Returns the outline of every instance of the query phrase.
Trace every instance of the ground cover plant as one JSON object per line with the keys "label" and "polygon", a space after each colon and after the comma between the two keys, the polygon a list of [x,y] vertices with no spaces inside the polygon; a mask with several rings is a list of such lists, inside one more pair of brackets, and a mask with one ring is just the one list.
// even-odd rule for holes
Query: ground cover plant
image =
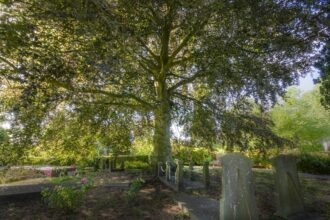
{"label": "ground cover plant", "polygon": [[[158,184],[153,185],[147,184],[140,185],[141,181],[136,175],[124,174],[112,176],[107,173],[101,173],[94,178],[95,184],[87,191],[83,198],[77,203],[67,204],[76,205],[74,212],[68,211],[65,209],[51,208],[39,197],[23,199],[19,199],[5,203],[0,203],[0,219],[27,219],[36,218],[47,219],[78,218],[88,219],[92,218],[103,219],[116,219],[120,218],[125,219],[188,219],[181,211],[177,205],[170,196],[171,191]],[[132,184],[132,187],[124,188],[115,188],[99,185],[102,180],[108,180],[111,179],[116,182],[126,180],[135,180],[136,184]],[[67,193],[63,198],[76,200],[76,198],[69,198],[69,195],[75,194],[71,189],[67,188],[59,191]],[[134,193],[134,204],[131,196],[127,197],[128,194],[132,195],[131,192]],[[58,199],[59,194],[55,195]]]}
{"label": "ground cover plant", "polygon": [[93,182],[92,178],[87,178],[85,177],[81,179],[81,185],[79,186],[54,186],[56,187],[50,189],[46,189],[41,192],[44,202],[46,202],[49,207],[62,210],[68,213],[74,212],[76,208],[78,208],[81,204],[82,203],[86,193],[89,188],[93,186]]}

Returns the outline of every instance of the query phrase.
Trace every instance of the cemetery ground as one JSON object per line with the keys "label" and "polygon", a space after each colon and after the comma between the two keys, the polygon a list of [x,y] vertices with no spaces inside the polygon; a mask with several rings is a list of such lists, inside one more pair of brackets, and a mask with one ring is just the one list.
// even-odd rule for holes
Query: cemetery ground
{"label": "cemetery ground", "polygon": [[[60,209],[49,208],[42,198],[40,194],[23,195],[10,198],[0,198],[0,219],[183,219],[185,215],[181,211],[178,205],[173,200],[170,195],[172,191],[158,184],[150,184],[146,183],[139,191],[137,196],[128,200],[125,193],[129,190],[129,183],[139,177],[144,179],[148,179],[150,175],[134,172],[122,172],[110,173],[106,171],[89,173],[89,176],[92,176],[94,182],[93,187],[89,189],[80,206],[76,208],[73,212],[66,212]],[[67,178],[59,177],[53,178],[45,178],[49,181],[56,184],[75,183],[79,184],[81,177]],[[9,185],[29,184],[41,180],[39,178],[6,184]]]}
{"label": "cemetery ground", "polygon": [[[72,212],[68,213],[60,209],[49,208],[40,195],[36,194],[29,196],[17,196],[5,201],[0,199],[0,219],[190,219],[187,214],[179,207],[177,202],[174,198],[181,193],[191,196],[192,199],[198,202],[200,197],[206,197],[218,200],[221,196],[221,170],[217,167],[210,167],[211,185],[209,189],[189,190],[178,193],[171,190],[153,178],[150,172],[135,171],[109,172],[107,171],[91,172],[85,175],[92,177],[94,182],[92,186],[88,191],[81,204]],[[302,188],[304,197],[305,207],[308,212],[315,213],[325,219],[330,219],[330,180],[329,176],[319,176],[300,174],[300,181]],[[271,170],[259,169],[254,169],[253,174],[256,198],[260,215],[260,219],[279,219],[272,215],[276,212],[274,193],[274,178]],[[9,184],[24,184],[42,179],[49,181],[54,184],[75,183],[79,183],[84,176],[74,177],[41,178],[33,174],[31,179],[21,181],[17,181]],[[126,195],[130,188],[130,183],[134,182],[137,178],[141,178],[146,181],[134,197],[128,200]],[[201,179],[202,167],[195,166],[194,169],[195,175],[193,179],[197,181]],[[188,171],[188,166],[184,168]]]}

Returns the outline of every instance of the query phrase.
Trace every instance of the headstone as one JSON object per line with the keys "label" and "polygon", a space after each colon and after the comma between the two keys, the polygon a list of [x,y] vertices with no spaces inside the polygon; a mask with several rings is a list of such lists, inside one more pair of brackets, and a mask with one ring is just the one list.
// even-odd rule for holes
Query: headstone
{"label": "headstone", "polygon": [[105,164],[103,165],[105,165],[105,169],[109,169],[110,165],[110,159],[108,158],[103,159],[105,160]]}
{"label": "headstone", "polygon": [[230,153],[220,158],[220,162],[223,168],[222,181],[222,197],[220,201],[220,220],[257,220],[259,217],[254,193],[252,173],[252,162],[246,157],[238,153]]}
{"label": "headstone", "polygon": [[328,152],[330,147],[330,138],[327,138],[322,141],[323,148],[325,152]]}
{"label": "headstone", "polygon": [[274,174],[275,178],[276,200],[277,211],[275,215],[282,217],[286,219],[294,218],[295,215],[301,215],[304,211],[303,198],[299,181],[295,158],[293,156],[285,155],[280,155],[273,159],[273,165],[275,173]]}
{"label": "headstone", "polygon": [[111,171],[116,169],[116,162],[115,158],[111,157],[109,158],[110,162],[110,169]]}
{"label": "headstone", "polygon": [[161,177],[163,174],[162,167],[163,163],[162,162],[158,162],[158,167],[157,165],[158,169],[158,177]]}
{"label": "headstone", "polygon": [[122,160],[120,164],[120,169],[123,170],[124,170],[125,166],[124,160]]}
{"label": "headstone", "polygon": [[108,155],[108,150],[105,146],[103,150],[103,155],[106,156]]}
{"label": "headstone", "polygon": [[179,190],[183,188],[183,162],[181,160],[177,160],[176,158],[175,162],[176,166],[175,179],[175,183],[178,189]]}
{"label": "headstone", "polygon": [[101,157],[99,161],[99,167],[102,171],[104,168],[104,158]]}
{"label": "headstone", "polygon": [[189,165],[189,169],[188,173],[189,177],[189,180],[194,180],[194,177],[193,174],[194,176],[193,172],[194,166],[193,168],[194,162],[191,160],[190,159]]}
{"label": "headstone", "polygon": [[212,167],[216,166],[220,166],[221,165],[220,162],[220,158],[225,154],[221,153],[216,153],[218,154],[215,154],[216,159],[215,160],[210,162],[210,165],[214,166]]}
{"label": "headstone", "polygon": [[220,158],[224,156],[224,153],[218,153],[215,155],[216,159],[216,160],[220,161]]}
{"label": "headstone", "polygon": [[107,158],[109,159],[109,167],[108,168],[109,172],[112,172],[114,170],[113,167],[113,161],[112,157]]}
{"label": "headstone", "polygon": [[209,167],[209,163],[208,161],[204,161],[203,166],[203,181],[205,185],[206,188],[209,188],[210,184],[210,178]]}
{"label": "headstone", "polygon": [[166,164],[165,177],[167,181],[171,181],[171,162],[170,161],[166,161]]}

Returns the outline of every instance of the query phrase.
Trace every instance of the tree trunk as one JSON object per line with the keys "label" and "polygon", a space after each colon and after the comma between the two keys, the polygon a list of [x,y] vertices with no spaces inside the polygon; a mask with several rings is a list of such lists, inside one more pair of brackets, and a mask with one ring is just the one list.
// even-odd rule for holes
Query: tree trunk
{"label": "tree trunk", "polygon": [[154,112],[155,119],[154,142],[154,162],[162,162],[164,163],[169,160],[172,160],[172,155],[170,139],[171,115],[171,109],[170,102],[167,91],[165,83],[157,83],[156,90],[158,98],[158,105]]}
{"label": "tree trunk", "polygon": [[154,141],[154,155],[157,162],[164,162],[164,163],[168,160],[172,160],[172,156],[170,138],[170,130],[171,122],[170,107],[169,103],[163,103],[156,109],[155,110],[155,120]]}

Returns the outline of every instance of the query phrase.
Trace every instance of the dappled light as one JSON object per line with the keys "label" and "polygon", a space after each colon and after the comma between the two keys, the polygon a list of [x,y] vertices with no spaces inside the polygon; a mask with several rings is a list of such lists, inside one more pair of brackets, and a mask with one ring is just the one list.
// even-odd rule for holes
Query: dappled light
{"label": "dappled light", "polygon": [[330,219],[330,193],[330,22],[329,1],[266,0],[260,1],[234,0],[55,0],[0,0],[0,219],[205,219],[209,220]]}

